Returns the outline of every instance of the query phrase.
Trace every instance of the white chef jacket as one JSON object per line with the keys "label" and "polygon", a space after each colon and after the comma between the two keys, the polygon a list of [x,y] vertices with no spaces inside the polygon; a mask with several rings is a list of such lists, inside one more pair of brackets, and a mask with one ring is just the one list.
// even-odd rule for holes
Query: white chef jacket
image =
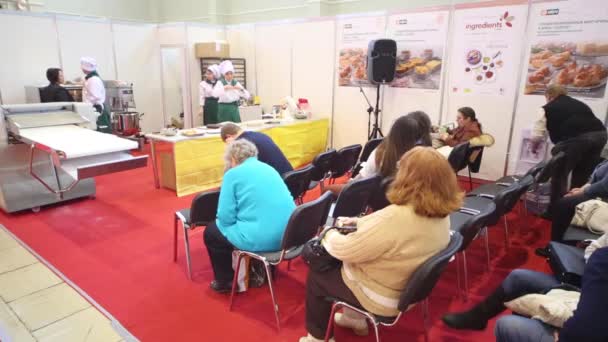
{"label": "white chef jacket", "polygon": [[206,81],[205,80],[199,83],[199,102],[200,106],[204,106],[206,97],[214,97],[213,94],[214,86],[210,84]]}
{"label": "white chef jacket", "polygon": [[103,106],[105,101],[106,95],[106,91],[103,82],[99,76],[93,76],[86,80],[83,87],[83,102],[88,103],[95,105],[99,105]]}
{"label": "white chef jacket", "polygon": [[249,99],[251,94],[237,81],[235,86],[241,90],[233,90],[225,91],[223,83],[220,81],[218,81],[213,89],[213,97],[217,97],[219,103],[232,103],[240,100],[240,98]]}

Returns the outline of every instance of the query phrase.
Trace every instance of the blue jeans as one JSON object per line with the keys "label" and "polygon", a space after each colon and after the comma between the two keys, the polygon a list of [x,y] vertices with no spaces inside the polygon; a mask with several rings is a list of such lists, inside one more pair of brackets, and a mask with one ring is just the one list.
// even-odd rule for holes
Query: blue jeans
{"label": "blue jeans", "polygon": [[[496,342],[554,342],[553,334],[554,328],[537,320],[519,316],[509,315],[499,319],[495,328]],[[561,283],[553,276],[538,272],[520,269],[516,269],[510,273],[501,285],[505,294],[505,302],[518,298],[524,295],[536,293],[543,293]]]}

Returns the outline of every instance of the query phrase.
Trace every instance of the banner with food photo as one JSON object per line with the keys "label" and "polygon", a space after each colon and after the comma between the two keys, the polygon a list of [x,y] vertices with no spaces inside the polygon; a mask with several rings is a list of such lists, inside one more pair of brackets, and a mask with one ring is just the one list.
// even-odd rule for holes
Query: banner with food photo
{"label": "banner with food photo", "polygon": [[394,39],[397,43],[397,56],[395,78],[390,87],[440,90],[442,70],[444,62],[445,45],[449,21],[449,10],[438,10],[426,12],[401,13],[389,16],[388,27],[388,38]]}
{"label": "banner with food photo", "polygon": [[368,17],[342,18],[338,23],[338,28],[337,32],[338,36],[338,82],[339,86],[349,86],[353,87],[366,86],[371,86],[367,76],[367,50],[369,41],[384,37],[386,25],[386,16],[370,16]]}
{"label": "banner with food photo", "polygon": [[524,2],[513,0],[512,4],[491,6],[477,7],[473,4],[467,4],[457,8],[454,14],[453,54],[451,58],[450,69],[450,88],[452,92],[457,93],[480,95],[505,95],[505,90],[516,85],[523,39],[525,30],[527,6]]}
{"label": "banner with food photo", "polygon": [[579,1],[552,1],[534,4],[530,19],[531,35],[525,88],[524,93],[528,95],[542,95],[548,85],[554,84],[564,86],[571,96],[587,98],[604,98],[608,76],[608,12],[605,5],[605,0],[581,0]]}

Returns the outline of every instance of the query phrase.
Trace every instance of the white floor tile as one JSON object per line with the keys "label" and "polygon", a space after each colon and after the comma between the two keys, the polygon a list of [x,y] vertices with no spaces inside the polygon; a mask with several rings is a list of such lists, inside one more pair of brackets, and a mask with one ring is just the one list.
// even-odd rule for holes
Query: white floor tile
{"label": "white floor tile", "polygon": [[0,274],[0,295],[4,300],[6,302],[10,302],[22,297],[58,284],[64,282],[44,265],[40,263],[36,263],[13,271]]}

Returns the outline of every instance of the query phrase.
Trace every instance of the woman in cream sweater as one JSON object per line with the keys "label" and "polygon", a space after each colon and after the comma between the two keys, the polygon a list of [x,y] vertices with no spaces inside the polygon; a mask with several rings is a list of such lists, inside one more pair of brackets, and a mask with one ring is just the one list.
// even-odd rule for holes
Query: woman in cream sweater
{"label": "woman in cream sweater", "polygon": [[[307,281],[306,320],[308,336],[301,338],[300,342],[320,341],[324,338],[332,304],[325,298],[332,297],[349,303],[381,316],[396,316],[399,312],[397,307],[401,293],[405,288],[412,273],[425,261],[446,247],[450,239],[450,224],[448,215],[460,207],[463,195],[457,183],[456,176],[445,158],[430,147],[415,147],[401,158],[395,180],[386,195],[392,205],[360,219],[344,219],[342,223],[357,226],[357,231],[344,235],[335,230],[330,230],[325,236],[323,244],[330,254],[343,262],[341,268],[322,273],[310,272]],[[367,334],[367,322],[350,311],[333,317],[338,325],[354,329],[357,334]]]}

